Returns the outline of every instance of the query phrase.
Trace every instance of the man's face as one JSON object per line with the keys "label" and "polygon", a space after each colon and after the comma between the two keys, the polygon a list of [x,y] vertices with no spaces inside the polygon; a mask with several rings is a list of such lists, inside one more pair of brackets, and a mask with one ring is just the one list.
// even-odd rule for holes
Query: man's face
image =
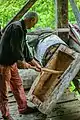
{"label": "man's face", "polygon": [[28,24],[27,28],[29,29],[33,27],[34,27],[38,20],[38,18],[33,18],[35,19],[31,19]]}

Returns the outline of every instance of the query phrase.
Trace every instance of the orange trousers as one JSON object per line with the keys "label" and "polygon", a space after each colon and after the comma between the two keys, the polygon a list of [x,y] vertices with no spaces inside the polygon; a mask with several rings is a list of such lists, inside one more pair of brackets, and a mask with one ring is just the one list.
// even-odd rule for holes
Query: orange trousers
{"label": "orange trousers", "polygon": [[18,110],[21,111],[25,110],[27,106],[27,103],[25,94],[21,79],[18,72],[17,64],[16,63],[10,66],[4,66],[0,65],[0,108],[2,115],[3,116],[7,116],[11,113],[9,113],[8,98],[8,86],[9,84],[12,91],[18,105]]}

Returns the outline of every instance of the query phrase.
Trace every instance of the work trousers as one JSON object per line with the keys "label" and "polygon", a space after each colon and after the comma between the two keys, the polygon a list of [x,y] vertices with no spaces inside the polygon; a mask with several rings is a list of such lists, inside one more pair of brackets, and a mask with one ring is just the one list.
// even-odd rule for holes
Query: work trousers
{"label": "work trousers", "polygon": [[1,109],[2,116],[7,116],[11,113],[9,113],[8,98],[8,85],[10,85],[10,87],[17,102],[18,106],[18,110],[21,111],[25,110],[27,106],[27,103],[25,94],[21,79],[18,72],[17,64],[16,63],[10,66],[4,66],[0,65],[0,111]]}

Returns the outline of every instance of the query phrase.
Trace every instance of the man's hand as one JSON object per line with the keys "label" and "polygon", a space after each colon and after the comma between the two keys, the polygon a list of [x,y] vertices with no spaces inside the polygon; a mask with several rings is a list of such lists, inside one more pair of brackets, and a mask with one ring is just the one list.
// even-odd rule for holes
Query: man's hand
{"label": "man's hand", "polygon": [[[34,58],[30,63],[32,69],[36,68],[35,69],[36,71],[41,72],[41,66]],[[34,67],[33,68],[33,66],[34,66]]]}
{"label": "man's hand", "polygon": [[41,67],[38,63],[35,69],[36,71],[41,72]]}
{"label": "man's hand", "polygon": [[41,72],[41,67],[39,63],[35,60],[34,59],[29,63],[25,62],[27,61],[22,61],[18,60],[17,63],[18,68],[21,69],[28,69],[29,68],[34,69],[39,72]]}
{"label": "man's hand", "polygon": [[31,65],[29,63],[25,62],[24,63],[24,69],[32,68],[31,67]]}
{"label": "man's hand", "polygon": [[32,66],[28,63],[27,62],[18,60],[17,65],[19,69],[27,69],[31,67]]}

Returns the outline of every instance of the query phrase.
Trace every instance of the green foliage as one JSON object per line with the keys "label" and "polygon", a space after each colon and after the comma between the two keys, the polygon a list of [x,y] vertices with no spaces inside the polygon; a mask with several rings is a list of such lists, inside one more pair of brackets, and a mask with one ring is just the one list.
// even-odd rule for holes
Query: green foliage
{"label": "green foliage", "polygon": [[13,16],[15,16],[16,13],[21,9],[24,4],[26,0],[17,0],[19,1],[15,0],[0,0],[0,23],[3,28],[7,23],[8,22],[10,21]]}
{"label": "green foliage", "polygon": [[35,26],[39,28],[40,27],[52,27],[53,28],[55,23],[54,16],[55,18],[54,9],[54,4],[53,0],[45,0],[47,1],[43,0],[38,0],[35,4],[31,9],[32,10],[37,11],[37,12],[39,15],[39,20],[37,25]]}
{"label": "green foliage", "polygon": [[[49,27],[54,28],[55,26],[55,5],[54,0],[37,0],[37,1],[30,10],[37,11],[39,15],[39,20],[35,27],[37,28],[44,27],[42,28],[46,27]],[[16,14],[28,0],[0,0],[0,24],[3,28],[13,17],[13,16],[17,15]],[[73,23],[77,22],[75,21],[75,17],[72,11],[72,9],[70,5],[70,2],[69,5],[69,21]],[[77,6],[80,11],[80,4],[79,0],[75,0]]]}
{"label": "green foliage", "polygon": [[75,87],[72,81],[70,84],[70,88],[69,86],[71,92],[74,91],[75,91]]}
{"label": "green foliage", "polygon": [[[68,6],[69,10],[68,9],[69,13],[68,11],[69,21],[72,23],[76,23],[76,20],[74,14],[72,10],[72,6],[71,8],[70,3],[69,1],[69,8]],[[80,4],[79,0],[74,0],[76,5],[77,5],[79,12],[80,10]]]}

